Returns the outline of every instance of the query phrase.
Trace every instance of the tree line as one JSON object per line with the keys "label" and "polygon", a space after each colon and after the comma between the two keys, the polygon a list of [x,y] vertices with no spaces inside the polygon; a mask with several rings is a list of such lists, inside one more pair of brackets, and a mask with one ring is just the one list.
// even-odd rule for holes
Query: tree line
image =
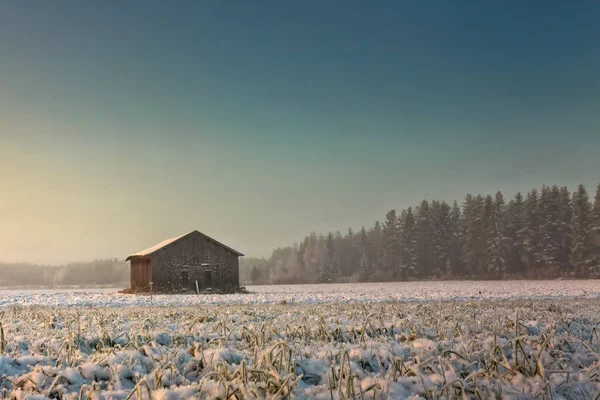
{"label": "tree line", "polygon": [[377,222],[370,228],[356,232],[351,229],[344,235],[338,231],[319,235],[311,233],[298,244],[288,247],[276,249],[268,259],[254,258],[242,259],[240,275],[242,282],[249,284],[386,281],[428,279],[533,279],[567,277],[590,278],[600,277],[600,184],[593,202],[582,184],[571,194],[567,188],[554,185],[533,189],[524,195],[518,192],[508,203],[501,192],[491,195],[467,195],[461,204],[435,200],[431,201],[423,200],[420,205],[399,211],[391,210],[386,214],[383,223]]}
{"label": "tree line", "polygon": [[56,266],[25,263],[0,263],[0,287],[49,287],[72,286],[93,286],[102,285],[106,286],[129,285],[129,267],[127,261],[115,259],[99,259],[88,262],[79,262]]}

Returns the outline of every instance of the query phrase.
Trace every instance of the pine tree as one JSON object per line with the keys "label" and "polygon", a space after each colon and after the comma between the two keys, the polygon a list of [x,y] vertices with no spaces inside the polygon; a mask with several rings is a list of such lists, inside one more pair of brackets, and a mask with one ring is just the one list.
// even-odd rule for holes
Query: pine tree
{"label": "pine tree", "polygon": [[513,276],[523,273],[525,257],[526,228],[527,228],[526,220],[525,203],[522,194],[519,192],[509,204],[506,219],[507,223],[506,228],[506,235],[509,244],[507,254],[507,273]]}
{"label": "pine tree", "polygon": [[303,260],[305,272],[305,282],[311,282],[309,283],[317,282],[322,274],[324,263],[325,265],[325,250],[322,242],[322,238],[318,237],[315,233],[311,233],[305,240]]}
{"label": "pine tree", "polygon": [[304,270],[306,266],[305,267],[304,255],[306,251],[307,241],[308,243],[308,237],[304,237],[306,238],[300,243],[297,254],[298,260],[299,265],[302,270]]}
{"label": "pine tree", "polygon": [[373,277],[373,276],[370,263],[367,256],[366,252],[367,251],[363,252],[360,261],[360,281],[363,282],[369,282]]}
{"label": "pine tree", "polygon": [[465,222],[463,235],[464,239],[463,250],[463,260],[464,260],[466,269],[469,274],[473,274],[476,270],[477,262],[475,246],[476,234],[474,231],[475,211],[475,202],[474,197],[470,194],[468,194],[463,204],[463,213]]}
{"label": "pine tree", "polygon": [[422,277],[429,278],[432,274],[434,264],[433,243],[433,230],[430,212],[430,207],[427,200],[423,200],[418,208],[416,212],[417,230],[417,252],[418,274]]}
{"label": "pine tree", "polygon": [[358,235],[358,239],[361,250],[363,249],[366,251],[369,247],[369,236],[368,236],[364,226],[360,229],[360,231]]}
{"label": "pine tree", "polygon": [[330,232],[327,238],[327,247],[328,261],[331,279],[334,282],[338,280],[341,274],[340,268],[338,251],[340,242],[342,237],[339,231],[334,235]]}
{"label": "pine tree", "polygon": [[[345,241],[343,234],[338,230],[333,233],[333,251],[334,265],[337,266],[338,271],[339,275],[338,278],[341,276],[348,276],[357,271],[358,267],[358,258],[355,254],[351,260],[344,260],[343,256],[348,253],[352,256],[353,247],[347,248],[350,245],[351,241]],[[344,270],[342,270],[342,265],[344,266]],[[343,261],[347,261],[346,263]]]}
{"label": "pine tree", "polygon": [[403,251],[402,254],[402,267],[403,279],[416,277],[418,273],[417,252],[417,226],[415,217],[411,207],[410,207],[403,213],[401,237],[401,242]]}
{"label": "pine tree", "polygon": [[502,274],[506,273],[506,263],[507,255],[510,251],[511,243],[506,234],[507,226],[507,209],[503,194],[499,191],[495,194],[494,205],[494,221],[496,225],[496,230],[497,238],[499,241],[499,249],[503,262]]}
{"label": "pine tree", "polygon": [[539,254],[539,233],[540,217],[538,193],[537,189],[534,189],[528,193],[525,203],[525,213],[526,221],[525,228],[522,233],[523,259],[525,267],[524,274],[526,277],[530,277],[534,275],[539,264],[538,260]]}
{"label": "pine tree", "polygon": [[497,191],[494,198],[494,212],[499,220],[502,220],[504,212],[505,212],[505,202],[504,197],[501,191]]}
{"label": "pine tree", "polygon": [[357,240],[357,235],[354,234],[353,230],[349,228],[347,236],[343,237],[343,238],[336,235],[336,254],[341,274],[346,277],[352,276],[360,270],[360,264],[359,266],[361,251],[360,246]]}
{"label": "pine tree", "polygon": [[481,217],[484,228],[484,234],[486,246],[485,255],[485,266],[487,269],[487,274],[492,277],[498,278],[502,277],[505,272],[506,267],[503,252],[503,245],[504,241],[500,227],[501,223],[499,214],[501,210],[501,205],[497,206],[489,194],[485,199]]}
{"label": "pine tree", "polygon": [[367,244],[368,253],[367,255],[372,265],[374,272],[381,271],[383,270],[383,231],[380,222],[376,221],[373,228],[368,231],[367,234],[368,239]]}
{"label": "pine tree", "polygon": [[364,227],[362,227],[359,234],[359,241],[361,250],[367,250],[369,242],[369,239],[366,231]]}
{"label": "pine tree", "polygon": [[440,276],[445,273],[448,261],[451,255],[452,238],[451,215],[451,211],[450,207],[446,202],[432,201],[430,209],[430,214],[432,225],[433,242],[432,246],[433,254],[432,266],[433,270],[433,275]]}
{"label": "pine tree", "polygon": [[484,267],[484,259],[487,246],[485,242],[484,227],[482,223],[482,217],[484,198],[480,195],[474,197],[468,194],[463,205],[464,225],[464,240],[463,251],[466,270],[469,275],[479,275],[488,271]]}
{"label": "pine tree", "polygon": [[567,276],[571,273],[572,267],[570,262],[571,246],[571,239],[572,231],[571,233],[572,215],[571,196],[567,187],[561,187],[559,197],[559,221],[560,259],[562,275]]}
{"label": "pine tree", "polygon": [[572,207],[573,211],[572,222],[572,240],[571,263],[573,265],[575,274],[580,277],[588,276],[592,267],[594,262],[591,213],[592,209],[586,189],[583,185],[579,185],[577,192],[573,193]]}
{"label": "pine tree", "polygon": [[451,251],[450,256],[446,264],[445,273],[449,276],[460,276],[464,274],[464,262],[462,254],[463,246],[464,246],[462,233],[464,221],[462,220],[460,208],[456,200],[454,202],[450,214]]}
{"label": "pine tree", "polygon": [[561,257],[560,250],[561,246],[560,237],[560,192],[558,186],[548,187],[543,185],[539,203],[540,215],[539,238],[539,246],[538,261],[541,268],[550,268],[558,271],[561,266]]}
{"label": "pine tree", "polygon": [[600,185],[598,185],[596,191],[594,202],[592,207],[591,216],[591,232],[592,250],[593,254],[592,259],[593,264],[591,268],[594,272],[595,277],[600,275]]}
{"label": "pine tree", "polygon": [[594,248],[595,260],[596,264],[600,264],[600,185],[598,185],[595,196],[594,203],[592,209],[592,240],[594,243]]}
{"label": "pine tree", "polygon": [[373,270],[372,265],[368,257],[367,250],[367,235],[365,230],[363,226],[360,232],[360,246],[361,250],[360,267],[360,279],[363,283],[373,279]]}
{"label": "pine tree", "polygon": [[335,247],[334,236],[332,232],[329,232],[326,241],[326,253],[324,262],[322,266],[321,273],[319,277],[319,282],[326,283],[335,282],[339,276],[339,266],[336,259],[335,254]]}
{"label": "pine tree", "polygon": [[407,214],[407,210],[403,209],[400,213],[398,220],[398,268],[396,274],[394,275],[394,279],[398,279],[405,280],[406,278],[406,273],[403,262],[404,256],[405,251],[403,245],[403,228],[404,230],[403,224]]}
{"label": "pine tree", "polygon": [[383,229],[383,238],[384,242],[383,249],[383,267],[385,271],[393,277],[397,277],[400,271],[400,263],[399,222],[395,210],[391,210],[386,215],[386,220]]}

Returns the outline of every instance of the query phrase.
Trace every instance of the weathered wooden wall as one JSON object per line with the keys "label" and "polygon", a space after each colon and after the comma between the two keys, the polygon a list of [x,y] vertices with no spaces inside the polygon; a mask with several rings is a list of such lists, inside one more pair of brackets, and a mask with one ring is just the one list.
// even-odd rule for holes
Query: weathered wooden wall
{"label": "weathered wooden wall", "polygon": [[[238,255],[218,245],[200,234],[193,233],[158,251],[151,256],[152,263],[153,290],[159,292],[196,292],[196,280],[201,290],[207,288],[207,282],[205,282],[205,270],[211,270],[212,289],[218,289],[226,291],[239,287],[239,262]],[[188,285],[184,287],[182,271],[188,270]],[[209,264],[203,267],[202,264]]]}
{"label": "weathered wooden wall", "polygon": [[133,290],[140,291],[149,291],[149,284],[152,280],[152,275],[151,260],[148,256],[143,258],[136,258],[131,260],[130,271],[130,276],[131,286]]}

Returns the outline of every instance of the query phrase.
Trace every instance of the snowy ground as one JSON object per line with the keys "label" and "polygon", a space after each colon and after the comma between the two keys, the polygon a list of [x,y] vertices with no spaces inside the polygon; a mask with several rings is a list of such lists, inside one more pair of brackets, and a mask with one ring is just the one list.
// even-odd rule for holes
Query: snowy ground
{"label": "snowy ground", "polygon": [[[466,281],[354,284],[257,286],[248,287],[252,294],[220,295],[167,295],[153,296],[153,304],[168,306],[232,304],[277,304],[284,300],[288,303],[301,304],[316,304],[346,302],[365,302],[374,303],[394,301],[404,301],[408,302],[437,300],[494,299],[550,299],[573,298],[600,298],[600,280],[577,280],[555,281]],[[0,307],[14,305],[83,306],[108,306],[112,307],[131,306],[146,306],[150,304],[150,297],[120,294],[116,289],[82,289],[80,290],[28,290],[22,291],[0,290]]]}
{"label": "snowy ground", "polygon": [[594,399],[600,391],[600,339],[596,330],[600,319],[600,303],[596,300],[484,300],[427,302],[231,305],[183,307],[60,308],[33,306],[10,306],[0,309],[0,398],[128,399],[148,398],[163,399],[213,398],[384,399],[502,398],[507,399]]}
{"label": "snowy ground", "polygon": [[438,399],[465,398],[542,399],[595,398],[600,392],[600,286],[597,281],[459,282],[251,287],[254,294],[229,296],[157,296],[151,306],[147,296],[121,295],[109,290],[52,291],[0,291],[0,398],[128,399],[250,398],[355,399]]}

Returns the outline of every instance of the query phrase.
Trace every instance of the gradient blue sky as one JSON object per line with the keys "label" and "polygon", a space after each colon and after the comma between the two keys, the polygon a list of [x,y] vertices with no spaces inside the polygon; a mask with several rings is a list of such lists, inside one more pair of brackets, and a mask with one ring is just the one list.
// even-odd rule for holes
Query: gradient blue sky
{"label": "gradient blue sky", "polygon": [[198,229],[249,255],[266,255],[276,246],[291,244],[313,230],[326,231],[371,224],[388,210],[413,205],[424,199],[461,200],[466,193],[504,191],[507,196],[544,184],[586,184],[590,190],[600,179],[600,3],[596,1],[423,1],[415,2],[293,1],[65,1],[49,2],[8,0],[0,3],[0,260],[57,262],[107,256],[124,257],[165,238]]}

